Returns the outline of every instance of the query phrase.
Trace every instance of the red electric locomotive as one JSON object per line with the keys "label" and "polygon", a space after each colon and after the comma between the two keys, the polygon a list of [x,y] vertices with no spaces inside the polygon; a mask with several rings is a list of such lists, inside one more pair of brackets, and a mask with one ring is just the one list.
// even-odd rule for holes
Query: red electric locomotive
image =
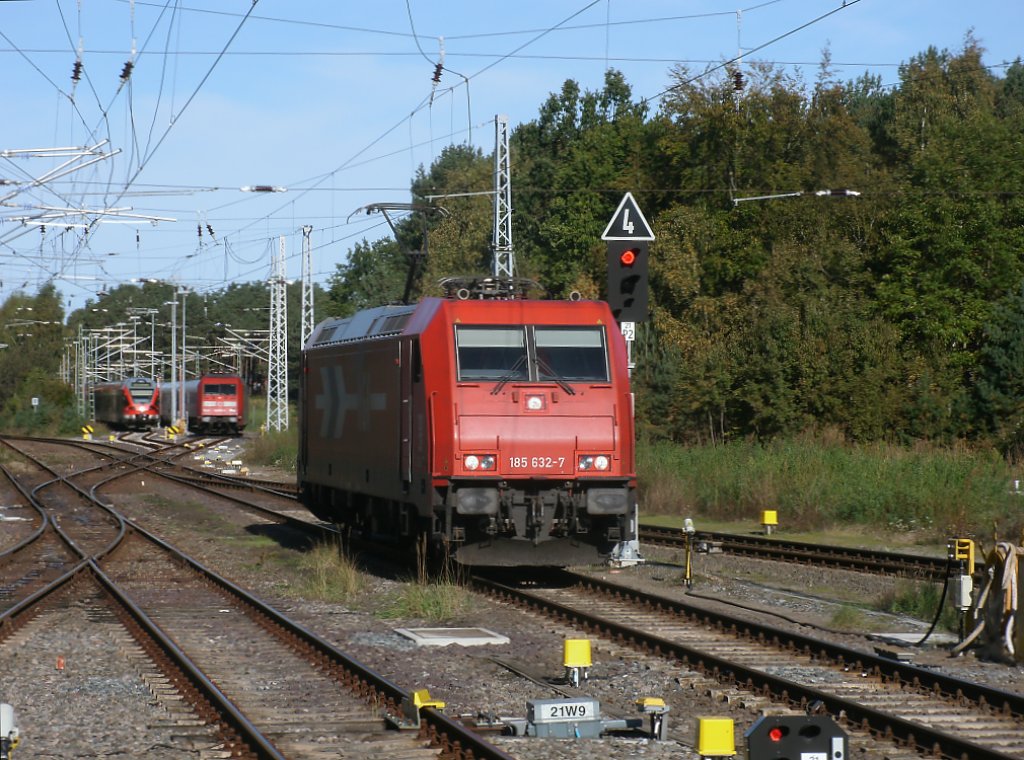
{"label": "red electric locomotive", "polygon": [[199,433],[216,432],[240,435],[246,424],[247,395],[244,381],[236,375],[204,375],[199,378],[186,381],[182,392],[178,383],[161,383],[160,388],[161,397],[160,410],[160,419],[166,426],[178,421],[172,419],[174,406],[176,406],[179,420],[184,419],[190,431]]}
{"label": "red electric locomotive", "polygon": [[321,519],[341,523],[364,535],[411,545],[426,535],[432,550],[472,565],[565,565],[606,558],[617,544],[634,538],[635,480],[633,415],[625,343],[606,303],[527,300],[461,300],[428,298],[417,304],[376,308],[319,323],[304,348],[300,389],[300,442],[298,477],[302,501]]}
{"label": "red electric locomotive", "polygon": [[116,429],[137,428],[154,428],[158,423],[158,391],[154,382],[147,378],[129,378],[119,381],[95,384],[92,389],[95,420]]}

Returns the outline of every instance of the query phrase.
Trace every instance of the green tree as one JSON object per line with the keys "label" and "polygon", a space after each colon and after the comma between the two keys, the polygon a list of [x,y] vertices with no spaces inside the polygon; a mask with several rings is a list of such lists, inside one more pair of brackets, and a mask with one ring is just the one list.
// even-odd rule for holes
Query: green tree
{"label": "green tree", "polygon": [[514,243],[522,270],[538,278],[545,289],[554,297],[562,297],[575,290],[594,298],[603,287],[605,276],[604,246],[599,237],[625,191],[637,191],[645,185],[646,167],[653,165],[645,125],[647,106],[633,101],[631,91],[620,71],[608,70],[602,91],[581,91],[577,82],[566,80],[560,93],[550,95],[536,120],[520,125],[513,136],[511,148],[513,164]]}
{"label": "green tree", "polygon": [[402,298],[409,261],[394,239],[383,238],[371,243],[362,240],[350,251],[346,262],[337,264],[335,272],[329,277],[325,304],[327,312],[335,316],[348,316],[362,309],[397,302]]}
{"label": "green tree", "polygon": [[[62,417],[70,390],[60,379],[60,367],[64,349],[64,317],[61,297],[52,284],[45,284],[34,297],[17,292],[0,307],[0,355],[0,401],[3,417],[9,429],[13,427],[25,430],[52,429]],[[30,402],[34,397],[40,402],[35,408]]]}
{"label": "green tree", "polygon": [[1001,448],[1019,460],[1024,453],[1024,374],[1021,370],[1024,365],[1024,283],[1016,291],[1007,295],[994,306],[991,318],[985,329],[986,341],[980,351],[976,383],[974,388],[980,425],[988,432],[994,435]]}

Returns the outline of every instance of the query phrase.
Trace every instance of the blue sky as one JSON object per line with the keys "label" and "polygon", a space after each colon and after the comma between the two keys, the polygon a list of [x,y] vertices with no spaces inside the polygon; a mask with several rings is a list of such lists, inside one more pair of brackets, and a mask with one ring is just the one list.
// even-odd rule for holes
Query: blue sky
{"label": "blue sky", "polygon": [[[494,114],[507,114],[512,125],[535,118],[540,104],[569,77],[588,89],[600,88],[606,67],[621,69],[637,97],[656,98],[670,83],[668,71],[679,62],[695,73],[744,51],[746,60],[771,61],[799,69],[812,82],[824,49],[830,49],[835,72],[845,80],[869,70],[896,84],[899,64],[930,46],[958,51],[970,29],[986,50],[985,63],[996,67],[1023,54],[1024,3],[1013,0],[846,0],[774,0],[731,3],[702,0],[524,0],[504,3],[456,0],[380,0],[373,2],[250,0],[143,2],[123,0],[0,0],[0,104],[0,151],[105,144],[96,150],[119,153],[36,188],[25,184],[69,159],[7,153],[0,161],[0,179],[22,183],[0,186],[0,248],[0,298],[55,280],[70,311],[116,284],[147,277],[168,280],[202,291],[265,278],[280,236],[286,236],[289,277],[300,277],[301,227],[311,225],[315,276],[322,284],[357,240],[384,237],[388,230],[380,215],[352,214],[369,203],[408,200],[408,183],[419,165],[429,165],[446,144],[470,140],[488,154],[494,147]],[[20,222],[45,208],[122,210],[84,235],[83,217],[52,218],[43,230]],[[286,193],[258,194],[238,190],[255,184],[286,188]],[[78,49],[84,66],[77,85],[71,80]],[[445,69],[436,88],[431,79],[442,53]],[[128,85],[120,82],[127,61],[134,61]]]}

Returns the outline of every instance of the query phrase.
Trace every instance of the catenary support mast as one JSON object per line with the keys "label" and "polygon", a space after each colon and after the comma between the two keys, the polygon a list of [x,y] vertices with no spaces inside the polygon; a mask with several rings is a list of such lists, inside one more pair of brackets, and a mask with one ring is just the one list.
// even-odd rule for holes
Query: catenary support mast
{"label": "catenary support mast", "polygon": [[267,429],[277,431],[287,430],[289,426],[288,415],[287,348],[287,295],[285,239],[282,235],[277,255],[273,255],[270,282],[270,344],[267,389]]}
{"label": "catenary support mast", "polygon": [[510,280],[514,278],[515,272],[514,256],[512,246],[511,207],[511,176],[510,171],[508,115],[496,115],[495,120],[495,188],[493,238],[492,242],[493,254],[493,274],[496,280]]}
{"label": "catenary support mast", "polygon": [[308,224],[302,227],[303,239],[302,274],[302,287],[300,343],[303,347],[311,334],[315,325],[314,310],[314,293],[312,277],[311,250],[311,242],[310,238],[313,227]]}

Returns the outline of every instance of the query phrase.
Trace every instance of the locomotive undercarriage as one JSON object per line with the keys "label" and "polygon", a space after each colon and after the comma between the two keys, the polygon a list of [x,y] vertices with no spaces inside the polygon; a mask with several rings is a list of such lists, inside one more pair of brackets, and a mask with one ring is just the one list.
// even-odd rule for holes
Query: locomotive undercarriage
{"label": "locomotive undercarriage", "polygon": [[[425,504],[419,511],[414,504],[310,484],[301,496],[304,503],[319,518],[342,526],[355,537],[412,550],[425,534],[434,557],[450,557],[465,565],[498,566],[563,566],[604,561],[618,542],[628,539],[628,514],[593,514],[593,501],[584,490],[563,487],[535,488],[511,487],[505,482],[481,483],[477,481],[434,490],[432,514]],[[628,498],[630,489],[624,484],[614,489],[600,489],[620,491]],[[466,513],[475,507],[478,513]]]}
{"label": "locomotive undercarriage", "polygon": [[[602,508],[587,489],[573,488],[572,482],[543,488],[537,483],[516,484],[503,481],[484,483],[473,481],[453,484],[450,489],[438,489],[435,516],[434,536],[445,552],[463,564],[500,566],[521,565],[564,565],[595,562],[607,557],[613,546],[626,535],[628,518],[625,512],[602,513]],[[628,503],[629,488],[624,484],[614,488],[595,488],[608,500],[610,494],[616,494],[612,501]]]}

